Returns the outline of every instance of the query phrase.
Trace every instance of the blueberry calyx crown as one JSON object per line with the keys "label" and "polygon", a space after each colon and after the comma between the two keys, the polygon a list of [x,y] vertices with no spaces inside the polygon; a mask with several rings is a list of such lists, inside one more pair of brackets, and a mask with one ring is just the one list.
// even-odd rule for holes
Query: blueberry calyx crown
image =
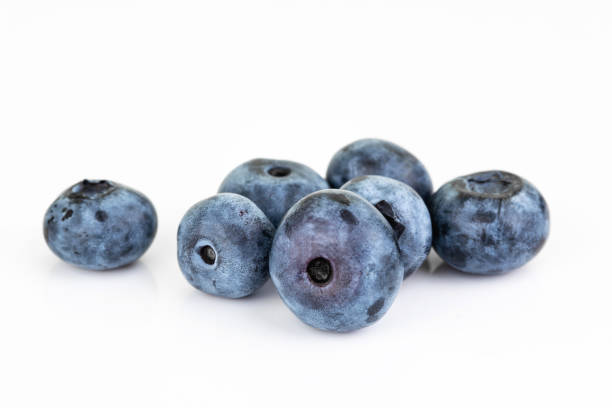
{"label": "blueberry calyx crown", "polygon": [[211,246],[207,245],[205,246],[200,248],[199,253],[200,256],[205,263],[209,265],[213,265],[216,261],[217,256],[215,251]]}
{"label": "blueberry calyx crown", "polygon": [[291,169],[287,167],[280,166],[276,166],[269,169],[267,170],[268,174],[274,177],[284,177],[288,176],[291,172]]}
{"label": "blueberry calyx crown", "polygon": [[333,269],[330,262],[326,259],[322,257],[318,257],[310,261],[307,267],[307,273],[311,281],[315,284],[319,286],[325,286],[330,282],[333,275]]}
{"label": "blueberry calyx crown", "polygon": [[513,196],[521,190],[523,186],[521,178],[511,173],[500,171],[486,171],[458,178],[453,181],[453,185],[458,191],[467,195],[482,198],[508,198]]}
{"label": "blueberry calyx crown", "polygon": [[105,195],[116,189],[115,185],[110,182],[106,180],[91,180],[85,179],[77,184],[73,186],[70,190],[69,198],[78,200],[87,199],[92,199],[101,196]]}

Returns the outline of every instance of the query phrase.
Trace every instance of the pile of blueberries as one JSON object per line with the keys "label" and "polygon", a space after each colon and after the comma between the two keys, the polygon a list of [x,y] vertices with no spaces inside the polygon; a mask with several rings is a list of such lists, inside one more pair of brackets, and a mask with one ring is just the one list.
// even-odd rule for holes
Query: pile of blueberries
{"label": "pile of blueberries", "polygon": [[[534,257],[542,247],[549,233],[549,214],[546,202],[537,189],[524,179],[505,171],[485,171],[457,178],[445,184],[433,195],[431,178],[420,161],[400,146],[378,139],[362,139],[344,147],[333,156],[324,179],[307,166],[291,161],[256,159],[238,166],[222,182],[218,194],[195,204],[185,213],[178,230],[178,263],[187,281],[197,289],[210,294],[237,299],[252,294],[271,278],[285,304],[304,322],[319,329],[341,332],[356,330],[378,321],[391,305],[405,279],[425,261],[432,246],[444,261],[461,272],[485,275],[499,274],[519,267]],[[157,217],[152,203],[141,193],[114,182],[103,180],[83,180],[62,193],[48,209],[44,221],[44,236],[51,250],[63,260],[85,268],[103,270],[124,266],[138,259],[152,243],[157,227]]]}

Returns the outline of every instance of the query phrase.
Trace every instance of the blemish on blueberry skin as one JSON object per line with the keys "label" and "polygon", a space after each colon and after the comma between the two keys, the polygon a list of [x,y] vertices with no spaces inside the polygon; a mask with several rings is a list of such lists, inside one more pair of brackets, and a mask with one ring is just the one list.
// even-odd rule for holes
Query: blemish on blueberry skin
{"label": "blemish on blueberry skin", "polygon": [[341,218],[347,223],[351,225],[356,225],[360,223],[352,212],[346,209],[341,209],[340,214]]}
{"label": "blemish on blueberry skin", "polygon": [[394,232],[396,239],[399,239],[405,230],[405,226],[399,222],[396,216],[392,206],[387,201],[383,200],[374,205],[378,210],[385,218],[391,226]]}
{"label": "blemish on blueberry skin", "polygon": [[472,218],[472,221],[478,223],[491,223],[497,219],[497,215],[493,212],[489,211],[477,211]]}
{"label": "blemish on blueberry skin", "polygon": [[465,267],[467,259],[467,255],[464,252],[457,248],[454,248],[449,251],[448,255],[448,259],[452,266],[460,268]]}
{"label": "blemish on blueberry skin", "polygon": [[539,196],[538,198],[538,202],[539,208],[541,212],[542,213],[546,213],[547,209],[547,206],[545,201],[542,196]]}
{"label": "blemish on blueberry skin", "polygon": [[379,166],[379,162],[376,160],[372,158],[368,157],[363,157],[360,162],[361,165],[366,169],[377,169]]}
{"label": "blemish on blueberry skin", "polygon": [[120,252],[120,256],[125,256],[131,252],[134,248],[132,245],[129,245]]}
{"label": "blemish on blueberry skin", "polygon": [[381,297],[377,300],[369,307],[367,311],[368,317],[367,322],[370,323],[376,320],[377,320],[376,315],[383,308],[385,301],[385,299]]}
{"label": "blemish on blueberry skin", "polygon": [[481,243],[485,246],[494,246],[497,244],[496,243],[495,239],[487,234],[485,230],[484,229],[481,233],[480,239]]}
{"label": "blemish on blueberry skin", "polygon": [[[447,223],[443,223],[438,226],[440,236],[444,236],[447,235],[450,230],[450,225]],[[434,230],[434,234],[436,231],[437,230]]]}
{"label": "blemish on blueberry skin", "polygon": [[344,205],[350,205],[350,199],[345,195],[341,193],[333,193],[326,196],[328,197],[328,198],[334,201]]}
{"label": "blemish on blueberry skin", "polygon": [[47,220],[47,223],[48,225],[52,223],[55,219],[55,217],[53,216]]}
{"label": "blemish on blueberry skin", "polygon": [[149,214],[145,214],[144,217],[144,222],[146,226],[146,235],[148,238],[152,238],[155,234],[156,230],[156,220],[153,219]]}
{"label": "blemish on blueberry skin", "polygon": [[73,214],[73,210],[72,209],[68,209],[70,210],[67,210],[61,220],[62,221],[64,221],[70,218]]}
{"label": "blemish on blueberry skin", "polygon": [[95,216],[96,220],[100,222],[104,222],[107,220],[108,216],[108,215],[105,211],[99,210],[97,212],[96,210]]}

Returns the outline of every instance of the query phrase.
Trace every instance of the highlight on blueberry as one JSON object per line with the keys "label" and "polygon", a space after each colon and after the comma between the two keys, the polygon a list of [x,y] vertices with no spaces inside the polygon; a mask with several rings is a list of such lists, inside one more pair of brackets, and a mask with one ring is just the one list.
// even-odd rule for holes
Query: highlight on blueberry
{"label": "highlight on blueberry", "polygon": [[376,207],[392,226],[399,246],[401,259],[404,267],[404,277],[408,276],[421,266],[429,254],[432,243],[432,228],[430,215],[426,205],[416,191],[406,184],[390,178],[381,176],[360,176],[343,185],[340,189],[351,191],[364,198]]}
{"label": "highlight on blueberry", "polygon": [[282,299],[292,312],[305,323],[319,329],[340,332],[352,331],[372,324],[382,317],[394,301],[403,279],[403,269],[393,229],[378,210],[364,199],[349,191],[328,189],[313,193],[303,198],[291,208],[278,228],[270,254],[270,275]]}
{"label": "highlight on blueberry", "polygon": [[457,178],[445,184],[433,195],[430,207],[433,225],[433,246],[442,259],[455,268],[463,272],[488,275],[502,273],[522,266],[534,257],[543,247],[549,232],[549,211],[545,200],[538,190],[530,183],[516,175],[502,171],[495,170],[477,173]]}
{"label": "highlight on blueberry", "polygon": [[329,187],[326,181],[313,170],[302,164],[284,160],[262,159],[254,159],[239,166],[230,172],[228,176],[224,179],[219,189],[219,193],[228,192],[242,195],[253,201],[267,216],[276,227],[289,208],[301,198],[313,192]]}
{"label": "highlight on blueberry", "polygon": [[433,188],[431,178],[423,165],[415,156],[396,144],[381,139],[361,139],[346,146],[336,153],[329,164],[327,171],[327,181],[332,188],[339,188],[344,184],[354,178],[366,175],[376,175],[385,176],[408,184],[427,202],[431,195]]}
{"label": "highlight on blueberry", "polygon": [[107,270],[127,265],[138,259],[150,246],[155,236],[157,228],[157,218],[155,210],[150,200],[141,193],[115,182],[104,180],[90,180],[86,179],[72,186],[61,194],[51,205],[45,214],[43,229],[45,239],[50,249],[62,260],[84,268],[96,270]]}
{"label": "highlight on blueberry", "polygon": [[181,271],[189,283],[196,288],[206,293],[231,298],[238,298],[250,295],[262,286],[268,279],[268,260],[275,228],[263,212],[250,200],[243,196],[231,193],[221,193],[200,202],[191,207],[184,216],[180,224],[177,235],[178,251],[178,260]]}

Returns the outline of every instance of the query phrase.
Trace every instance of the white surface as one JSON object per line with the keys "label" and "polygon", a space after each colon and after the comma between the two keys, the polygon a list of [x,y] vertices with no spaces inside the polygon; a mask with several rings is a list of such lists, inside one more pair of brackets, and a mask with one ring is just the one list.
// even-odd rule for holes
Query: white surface
{"label": "white surface", "polygon": [[[471,406],[611,406],[612,320],[610,253],[610,149],[612,98],[612,11],[609,1],[411,1],[260,1],[52,1],[0,0],[0,120],[2,191],[0,227],[0,405],[4,407],[269,406]],[[189,205],[214,193],[229,169],[253,157],[283,158],[304,162],[323,174],[334,151],[360,137],[383,137],[405,146],[426,164],[437,187],[454,176],[492,168],[510,170],[531,180],[547,198],[552,214],[551,238],[542,253],[529,265],[503,277],[476,278],[438,268],[439,258],[407,280],[390,312],[375,326],[347,335],[325,334],[301,324],[282,303],[270,283],[252,298],[230,301],[198,293],[181,277],[175,257],[175,236],[178,223]],[[48,205],[64,188],[84,177],[113,179],[145,192],[157,207],[160,225],[154,244],[137,265],[107,273],[82,271],[64,264],[45,247],[41,219]]]}

